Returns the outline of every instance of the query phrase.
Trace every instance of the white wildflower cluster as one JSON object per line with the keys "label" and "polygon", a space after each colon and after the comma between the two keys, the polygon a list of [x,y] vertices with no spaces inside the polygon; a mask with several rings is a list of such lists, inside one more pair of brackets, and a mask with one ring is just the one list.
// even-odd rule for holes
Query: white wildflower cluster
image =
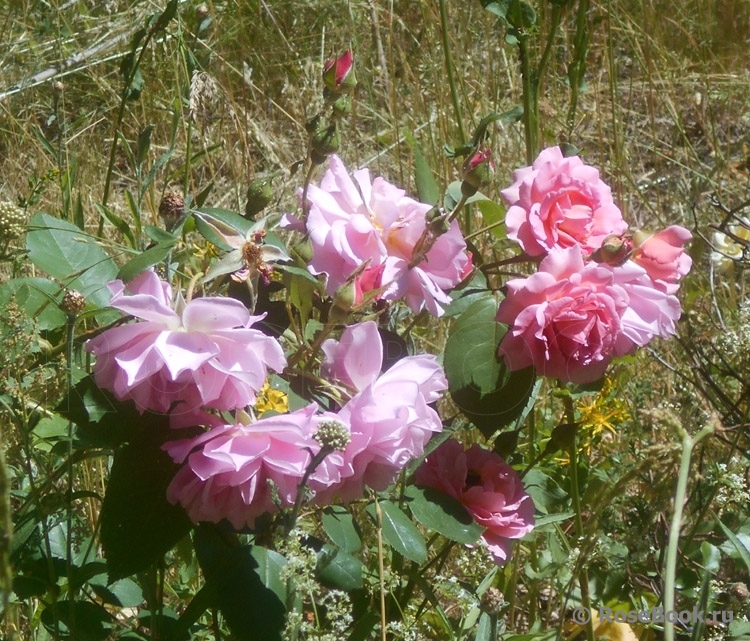
{"label": "white wildflower cluster", "polygon": [[[718,334],[716,338],[717,342],[717,346],[726,357],[730,359],[735,358],[747,358],[750,353],[750,301],[743,301],[739,307],[736,319],[736,323],[732,323],[733,326]],[[741,360],[742,361],[732,364],[736,367],[742,367],[745,361]]]}
{"label": "white wildflower cluster", "polygon": [[[750,488],[743,473],[736,471],[741,468],[738,462],[736,468],[734,464],[730,467],[723,463],[718,463],[714,469],[715,482],[719,487],[714,500],[720,511],[731,505],[744,505],[750,502]],[[734,460],[729,463],[736,463]]]}
{"label": "white wildflower cluster", "polygon": [[438,597],[444,599],[449,605],[446,612],[451,616],[457,618],[465,617],[473,608],[478,608],[480,603],[478,598],[473,593],[463,586],[455,575],[446,576],[438,575],[433,579],[433,587]]}
{"label": "white wildflower cluster", "polygon": [[479,583],[492,569],[497,567],[493,561],[491,555],[487,554],[487,549],[481,545],[476,545],[471,547],[461,546],[456,548],[457,552],[455,560],[455,566],[467,579],[472,579]]}
{"label": "white wildflower cluster", "polygon": [[[324,588],[314,577],[317,563],[317,553],[303,544],[305,533],[295,528],[279,543],[279,550],[288,560],[278,577],[295,591],[298,603],[307,603],[310,607],[310,611],[305,613],[304,608],[291,608],[288,613],[284,633],[284,639],[324,641],[339,641],[344,638],[353,621],[351,600],[348,595],[343,591]],[[322,623],[319,617],[324,613],[325,619]]]}

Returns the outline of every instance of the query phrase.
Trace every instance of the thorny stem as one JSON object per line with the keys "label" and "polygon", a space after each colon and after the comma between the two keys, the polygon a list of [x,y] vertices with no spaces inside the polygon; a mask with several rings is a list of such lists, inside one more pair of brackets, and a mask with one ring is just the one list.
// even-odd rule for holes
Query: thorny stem
{"label": "thorny stem", "polygon": [[286,531],[287,535],[294,529],[299,512],[305,497],[305,490],[310,477],[318,466],[328,455],[334,451],[334,448],[327,446],[321,446],[321,449],[314,455],[307,468],[298,486],[294,505],[288,519]]}
{"label": "thorny stem", "polygon": [[376,495],[375,502],[377,522],[378,567],[380,595],[381,641],[387,641],[387,619],[386,612],[384,556],[382,532],[382,512]]}
{"label": "thorny stem", "polygon": [[[421,236],[415,245],[411,260],[407,269],[412,269],[421,263],[441,234],[436,232],[430,224],[426,222],[425,228]],[[455,219],[466,203],[468,196],[462,193],[462,197],[446,220],[446,228]]]}
{"label": "thorny stem", "polygon": [[[66,546],[66,570],[68,585],[68,601],[74,601],[74,594],[72,589],[73,581],[73,568],[72,557],[73,553],[72,534],[72,515],[73,507],[72,503],[73,487],[73,422],[69,420],[67,428],[67,483]],[[67,344],[66,355],[66,362],[67,394],[73,389],[73,375],[72,370],[74,347],[76,314],[68,314],[66,327],[67,331],[66,340]],[[71,621],[69,626],[71,639],[75,641],[75,623],[74,616],[75,608],[71,607],[70,612]]]}

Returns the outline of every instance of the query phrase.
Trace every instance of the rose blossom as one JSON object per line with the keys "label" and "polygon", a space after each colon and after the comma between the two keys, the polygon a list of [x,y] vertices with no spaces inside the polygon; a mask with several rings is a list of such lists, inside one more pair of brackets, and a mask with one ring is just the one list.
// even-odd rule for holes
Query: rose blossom
{"label": "rose blossom", "polygon": [[580,247],[576,246],[566,249],[553,249],[541,263],[538,272],[525,279],[515,279],[507,282],[507,295],[499,307],[497,320],[510,326],[499,348],[509,369],[516,370],[533,365],[540,374],[577,383],[591,382],[600,378],[615,355],[622,355],[618,341],[622,328],[622,316],[627,308],[629,300],[626,292],[615,284],[612,272],[608,267],[584,262]]}
{"label": "rose blossom", "polygon": [[501,192],[510,206],[506,215],[507,236],[518,242],[529,256],[541,256],[555,247],[566,248],[578,244],[587,255],[598,249],[607,235],[624,233],[628,227],[619,209],[613,202],[610,189],[600,178],[597,169],[587,165],[577,156],[565,158],[558,146],[542,150],[532,166],[519,169],[514,172],[515,184]]}
{"label": "rose blossom", "polygon": [[167,488],[167,497],[170,502],[182,505],[194,522],[207,521],[218,522],[225,518],[237,529],[247,526],[253,527],[255,519],[263,513],[276,511],[279,506],[273,500],[269,482],[273,483],[281,508],[294,505],[298,486],[312,458],[312,451],[320,448],[312,437],[315,424],[314,416],[317,406],[314,404],[292,413],[260,419],[253,424],[220,425],[195,438],[168,442],[163,447],[175,461],[184,465]]}
{"label": "rose blossom", "polygon": [[646,270],[650,278],[669,294],[675,293],[679,287],[676,283],[689,272],[692,264],[692,258],[684,251],[684,245],[692,239],[692,234],[686,229],[680,226],[674,225],[653,234],[646,234],[637,231],[633,238],[634,249],[631,259]]}
{"label": "rose blossom", "polygon": [[[327,355],[321,371],[347,385],[355,394],[337,413],[337,418],[350,427],[351,440],[343,452],[335,452],[326,458],[311,479],[311,487],[318,492],[317,501],[326,503],[336,497],[349,501],[362,495],[366,484],[376,490],[385,489],[409,461],[423,453],[425,445],[433,433],[443,430],[439,414],[428,405],[438,400],[447,388],[447,382],[441,368],[432,355],[412,356],[401,359],[386,372],[379,376],[382,363],[382,349],[375,322],[370,321],[347,328],[339,341],[327,340],[322,347]],[[340,470],[341,483],[330,484],[335,475],[328,468],[332,466]]]}
{"label": "rose blossom", "polygon": [[99,386],[112,392],[119,400],[132,399],[140,412],[150,410],[165,413],[176,403],[175,412],[192,412],[201,407],[229,410],[245,406],[253,402],[266,377],[268,367],[280,372],[286,364],[279,342],[250,327],[264,317],[251,315],[241,302],[227,298],[196,298],[186,304],[180,299],[172,308],[172,288],[152,271],[145,271],[126,285],[119,279],[108,284],[112,297],[110,305],[142,321],[110,328],[86,343],[86,349],[96,355],[94,378]]}
{"label": "rose blossom", "polygon": [[416,473],[415,483],[420,486],[433,488],[443,492],[460,501],[478,524],[486,528],[481,539],[490,551],[496,563],[500,566],[509,559],[511,540],[521,538],[534,529],[534,515],[535,507],[529,494],[524,490],[520,477],[501,457],[474,443],[467,451],[457,440],[449,439],[427,457]]}
{"label": "rose blossom", "polygon": [[[331,296],[364,262],[369,261],[369,269],[383,265],[379,281],[370,283],[384,288],[381,296],[385,301],[403,298],[415,313],[426,307],[435,317],[443,314],[443,306],[451,301],[445,291],[454,287],[463,279],[470,264],[457,222],[453,221],[447,233],[439,236],[422,261],[413,268],[409,268],[414,248],[425,230],[425,215],[432,207],[406,196],[404,191],[378,177],[371,181],[368,169],[356,170],[351,178],[339,157],[332,155],[329,167],[319,186],[310,185],[307,194],[310,207],[306,225],[313,248],[313,257],[309,268],[313,274],[327,274],[326,290]],[[359,283],[363,290],[367,283]]]}

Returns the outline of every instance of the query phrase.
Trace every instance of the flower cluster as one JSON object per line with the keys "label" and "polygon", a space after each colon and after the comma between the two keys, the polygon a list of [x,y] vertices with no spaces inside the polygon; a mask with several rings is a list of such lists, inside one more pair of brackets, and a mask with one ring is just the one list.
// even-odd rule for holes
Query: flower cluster
{"label": "flower cluster", "polygon": [[332,155],[328,169],[319,186],[310,185],[307,197],[310,207],[305,226],[314,250],[309,269],[314,274],[327,274],[326,291],[332,295],[353,278],[360,300],[367,291],[377,290],[381,300],[392,301],[403,298],[415,313],[425,308],[433,315],[440,316],[451,299],[445,292],[456,286],[471,270],[471,262],[457,222],[452,221],[446,233],[440,235],[418,264],[412,265],[414,249],[426,231],[426,215],[432,207],[406,196],[405,192],[379,177],[371,181],[368,169],[356,170],[351,178],[339,157]]}
{"label": "flower cluster", "polygon": [[427,457],[416,473],[415,481],[417,485],[437,489],[460,501],[478,524],[486,528],[481,540],[491,553],[496,563],[501,566],[509,557],[512,540],[521,538],[534,529],[534,502],[524,489],[519,475],[498,455],[475,444],[467,450],[457,441],[451,439],[442,444]]}
{"label": "flower cluster", "polygon": [[[354,394],[336,413],[319,411],[315,404],[292,413],[262,418],[253,423],[217,426],[195,438],[169,442],[164,446],[175,461],[184,465],[168,488],[169,501],[183,505],[193,520],[219,521],[226,517],[235,527],[253,526],[258,515],[294,505],[298,488],[304,477],[316,503],[326,504],[338,499],[350,501],[363,495],[365,485],[377,490],[384,490],[408,462],[421,455],[432,433],[442,430],[440,418],[428,404],[437,400],[448,387],[440,367],[432,356],[406,357],[381,375],[382,351],[375,322],[366,322],[346,329],[340,341],[329,340],[323,345],[327,357],[324,369]],[[332,425],[342,432],[323,458],[316,456],[329,438],[320,438],[319,432],[333,432]]]}
{"label": "flower cluster", "polygon": [[533,165],[516,171],[516,182],[502,193],[510,206],[506,218],[509,237],[517,241],[528,255],[542,257],[537,273],[525,278],[512,279],[506,283],[507,294],[498,311],[497,320],[510,326],[498,350],[511,370],[534,366],[540,374],[576,383],[591,382],[601,377],[614,357],[633,353],[637,347],[647,345],[655,336],[668,337],[675,333],[675,324],[682,312],[676,295],[679,280],[688,273],[692,263],[683,246],[691,239],[690,231],[675,225],[652,235],[639,232],[627,236],[628,227],[611,197],[611,191],[600,179],[597,170],[584,164],[578,157],[565,158],[558,147],[543,150]]}
{"label": "flower cluster", "polygon": [[140,411],[170,412],[186,414],[209,408],[225,411],[244,407],[253,402],[270,369],[281,371],[287,363],[279,342],[251,327],[265,316],[251,316],[244,304],[229,298],[196,298],[187,303],[179,297],[173,305],[171,287],[149,269],[127,284],[117,280],[109,284],[112,307],[137,318],[141,321],[110,328],[86,343],[86,349],[97,357],[94,370],[95,380],[101,388],[111,391],[118,400],[132,399]]}

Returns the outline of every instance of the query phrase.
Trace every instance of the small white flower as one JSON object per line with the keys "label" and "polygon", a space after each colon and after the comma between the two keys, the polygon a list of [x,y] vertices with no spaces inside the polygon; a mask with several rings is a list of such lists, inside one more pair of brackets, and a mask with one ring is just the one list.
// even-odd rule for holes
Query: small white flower
{"label": "small white flower", "polygon": [[[750,244],[750,221],[743,218],[741,224],[729,225],[728,230],[731,234],[726,234],[718,231],[713,233],[713,240],[714,250],[711,254],[711,260],[719,271],[724,272],[730,271],[735,261],[739,261],[743,259],[744,251]],[[747,242],[743,243],[737,242],[736,237]]]}

